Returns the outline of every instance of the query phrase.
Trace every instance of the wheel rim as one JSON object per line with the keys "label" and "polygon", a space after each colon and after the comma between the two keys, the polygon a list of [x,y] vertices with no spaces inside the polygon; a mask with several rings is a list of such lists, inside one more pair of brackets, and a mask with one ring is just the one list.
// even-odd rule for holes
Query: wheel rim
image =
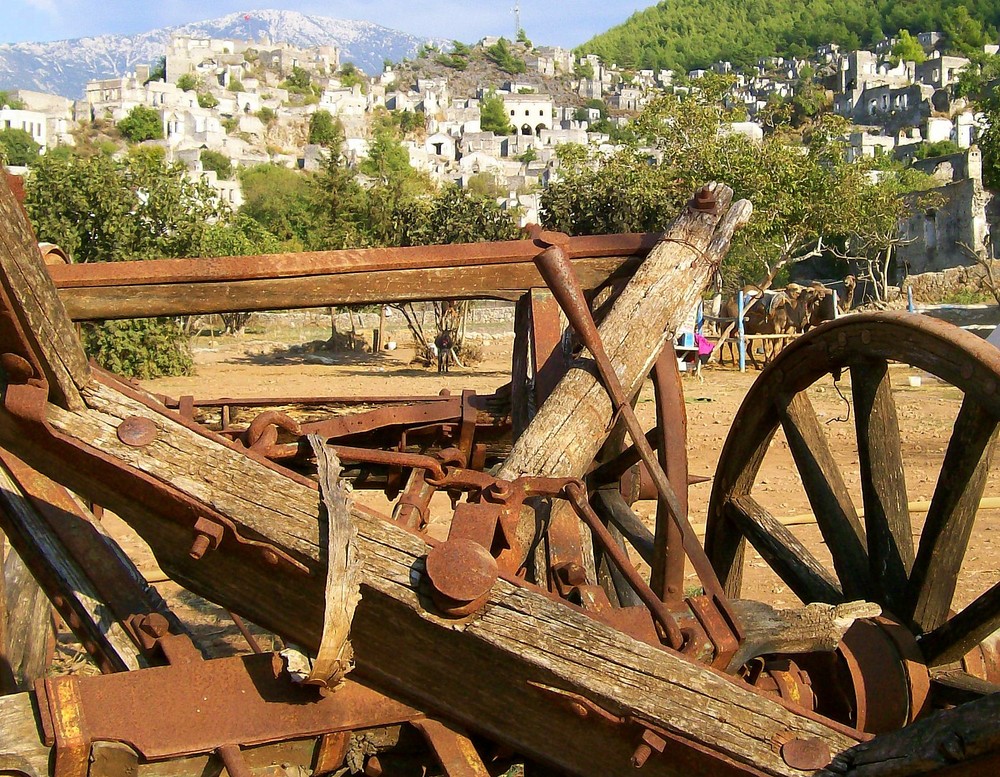
{"label": "wheel rim", "polygon": [[[788,346],[761,374],[748,393],[736,417],[719,462],[709,508],[706,541],[707,552],[729,596],[740,596],[745,538],[801,600],[835,602],[863,598],[879,603],[914,632],[929,667],[957,661],[1000,627],[1000,582],[955,615],[949,612],[957,579],[985,483],[1000,413],[1000,351],[979,338],[940,321],[906,313],[857,314],[821,326]],[[965,393],[918,545],[913,545],[895,407],[887,367],[889,361],[903,362],[936,376]],[[754,482],[776,430],[781,427],[834,564],[833,575],[753,497]],[[805,390],[826,375],[850,368],[865,517],[862,524]],[[993,651],[984,651],[988,664]]]}

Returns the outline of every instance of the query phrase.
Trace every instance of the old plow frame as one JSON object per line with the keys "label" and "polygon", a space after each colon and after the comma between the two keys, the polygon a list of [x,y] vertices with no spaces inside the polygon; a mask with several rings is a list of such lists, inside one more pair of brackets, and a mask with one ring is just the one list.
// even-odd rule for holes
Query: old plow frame
{"label": "old plow frame", "polygon": [[[4,382],[0,419],[2,528],[103,676],[40,678],[31,692],[0,696],[0,773],[67,776],[326,773],[483,775],[504,773],[515,759],[527,773],[725,775],[982,773],[997,761],[995,656],[988,638],[1000,609],[993,589],[950,620],[911,575],[900,583],[915,596],[871,583],[869,557],[891,570],[904,545],[890,509],[871,523],[865,560],[840,523],[829,528],[839,580],[832,579],[753,502],[749,487],[774,428],[770,411],[743,421],[751,449],[724,454],[704,548],[688,523],[685,410],[671,337],[714,274],[751,207],[718,184],[702,188],[664,234],[573,238],[537,230],[526,240],[500,244],[96,265],[46,264],[11,190],[0,183],[0,361]],[[131,317],[482,297],[517,300],[512,382],[492,396],[231,399],[154,396],[86,361],[73,322]],[[281,636],[289,650],[236,656],[211,659],[95,519],[95,504],[116,512],[148,543],[165,573],[190,590]],[[887,406],[877,375],[886,349],[845,347],[854,338],[878,345],[885,325],[908,337],[921,328],[888,318],[828,328],[811,368],[822,373],[866,360],[859,396],[877,411]],[[952,503],[977,503],[1000,408],[974,397],[960,432],[968,436]],[[807,607],[783,611],[737,599],[746,539],[796,588]],[[918,335],[941,351],[938,367],[957,382],[1000,378],[1000,361],[970,342],[949,349],[935,327]],[[766,407],[785,408],[779,422],[808,436],[808,416],[797,397],[815,376],[790,370],[784,353],[766,373],[780,388]],[[806,439],[795,452],[800,471],[818,472],[815,508],[847,509],[819,441]],[[350,504],[341,482],[383,490],[395,501],[391,516]],[[453,497],[448,539],[436,542],[425,533],[432,498],[439,491]],[[640,428],[631,402],[650,373],[655,383],[657,426]],[[965,509],[947,511],[938,535],[962,535],[969,520]],[[652,532],[629,509],[638,497],[658,500]],[[881,469],[870,490],[883,496],[895,486]],[[684,591],[685,565],[698,574],[699,591]],[[785,352],[808,352],[807,337]]]}

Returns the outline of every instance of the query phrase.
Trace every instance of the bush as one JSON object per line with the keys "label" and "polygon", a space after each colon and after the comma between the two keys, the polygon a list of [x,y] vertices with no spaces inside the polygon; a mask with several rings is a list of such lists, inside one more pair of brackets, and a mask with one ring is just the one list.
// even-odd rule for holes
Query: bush
{"label": "bush", "polygon": [[171,375],[188,375],[194,369],[187,338],[179,320],[171,318],[157,318],[114,321],[84,325],[83,337],[86,350],[104,368],[122,376],[148,379]]}
{"label": "bush", "polygon": [[127,116],[118,123],[118,129],[127,140],[134,142],[142,142],[148,140],[163,139],[163,133],[162,123],[159,113],[151,108],[141,105],[133,108]]}
{"label": "bush", "polygon": [[7,164],[14,166],[28,166],[38,158],[40,147],[33,139],[29,133],[22,129],[9,128],[0,131],[0,161],[5,160]]}
{"label": "bush", "polygon": [[198,82],[194,75],[186,72],[179,77],[176,83],[177,87],[183,91],[192,91],[197,88]]}
{"label": "bush", "polygon": [[233,173],[232,163],[229,157],[220,152],[209,149],[205,149],[201,151],[200,158],[203,170],[210,170],[216,172],[218,178],[226,180],[231,178]]}
{"label": "bush", "polygon": [[218,106],[219,101],[215,96],[207,92],[202,93],[198,93],[197,97],[198,103],[201,108],[210,109]]}

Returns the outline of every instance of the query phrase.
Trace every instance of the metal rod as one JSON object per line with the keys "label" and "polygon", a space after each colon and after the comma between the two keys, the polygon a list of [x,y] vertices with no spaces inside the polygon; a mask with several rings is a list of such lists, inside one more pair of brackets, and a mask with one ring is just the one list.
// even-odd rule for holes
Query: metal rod
{"label": "metal rod", "polygon": [[689,522],[642,429],[606,352],[571,263],[563,250],[558,246],[552,246],[537,256],[535,260],[540,272],[585,346],[590,350],[602,381],[616,411],[620,413],[639,454],[650,474],[659,495],[680,531],[684,548],[706,592],[722,603],[727,602],[727,598],[711,564]]}
{"label": "metal rod", "polygon": [[571,483],[566,488],[567,495],[578,515],[590,529],[594,537],[600,544],[605,554],[619,570],[662,628],[669,646],[679,651],[684,645],[684,637],[674,617],[641,576],[632,564],[624,550],[615,542],[613,537],[589,504],[587,493],[581,484]]}

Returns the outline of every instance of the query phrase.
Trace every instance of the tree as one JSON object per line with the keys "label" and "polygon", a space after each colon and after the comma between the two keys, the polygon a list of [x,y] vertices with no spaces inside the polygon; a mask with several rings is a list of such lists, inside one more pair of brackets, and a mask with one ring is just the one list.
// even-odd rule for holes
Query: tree
{"label": "tree", "polygon": [[301,94],[309,90],[311,82],[311,76],[309,72],[300,66],[294,65],[291,73],[281,84],[281,86],[291,92]]}
{"label": "tree", "polygon": [[483,132],[492,132],[497,135],[509,135],[515,132],[508,118],[506,109],[502,98],[492,89],[480,100],[480,124]]}
{"label": "tree", "polygon": [[892,48],[891,54],[896,62],[903,61],[912,61],[919,64],[926,60],[926,55],[922,46],[916,37],[911,36],[909,32],[905,29],[899,31],[897,41]]}
{"label": "tree", "polygon": [[501,38],[494,44],[486,48],[485,53],[487,58],[495,64],[502,70],[510,74],[518,74],[526,72],[527,67],[523,59],[512,51],[508,42],[505,38]]}
{"label": "tree", "polygon": [[208,109],[216,107],[219,105],[219,100],[212,94],[208,92],[199,92],[197,96],[197,100],[200,107]]}
{"label": "tree", "polygon": [[148,78],[145,83],[148,83],[158,81],[164,81],[166,77],[166,60],[165,56],[161,56],[153,63],[150,69]]}
{"label": "tree", "polygon": [[363,73],[351,62],[346,62],[341,67],[337,76],[344,88],[352,88],[355,86],[360,86],[362,91],[366,91],[367,85],[367,81]]}
{"label": "tree", "polygon": [[233,174],[233,168],[232,161],[229,157],[222,153],[211,149],[203,149],[200,154],[200,161],[204,170],[214,171],[217,175],[219,179],[227,180],[231,178]]}
{"label": "tree", "polygon": [[729,118],[721,105],[696,98],[665,97],[651,104],[634,124],[639,142],[605,156],[595,156],[585,147],[562,146],[557,150],[561,178],[542,193],[542,221],[547,227],[573,234],[643,231],[661,231],[698,185],[713,180],[725,182],[754,204],[754,218],[738,237],[723,269],[733,285],[765,277],[768,283],[787,265],[835,249],[843,255],[873,254],[887,250],[888,224],[897,224],[905,206],[898,195],[905,187],[890,174],[877,183],[870,180],[869,163],[847,164],[839,138],[846,128],[839,117],[823,116],[811,127],[806,148],[797,148],[772,135],[759,144],[741,135],[719,132],[720,124]]}
{"label": "tree", "polygon": [[[208,224],[222,222],[228,217],[207,186],[189,181],[181,165],[166,166],[150,154],[136,154],[118,160],[102,156],[61,158],[41,156],[27,180],[25,205],[40,240],[57,243],[78,262],[139,260],[152,258],[198,256]],[[106,368],[128,375],[146,378],[167,374],[180,374],[191,370],[191,361],[183,328],[177,319],[156,318],[85,325],[84,340],[89,352]]]}
{"label": "tree", "polygon": [[19,128],[0,129],[0,158],[4,159],[6,164],[14,166],[28,166],[35,162],[39,155],[40,147],[28,132]]}
{"label": "tree", "polygon": [[183,91],[193,91],[197,89],[198,81],[194,75],[190,73],[184,73],[178,78],[176,83],[177,87]]}
{"label": "tree", "polygon": [[989,38],[984,31],[982,23],[977,19],[971,16],[968,9],[965,5],[958,5],[945,11],[943,16],[941,28],[947,49],[952,52],[965,55],[981,51],[984,44],[990,42]]}
{"label": "tree", "polygon": [[309,125],[308,142],[330,148],[339,148],[344,141],[344,131],[343,126],[339,119],[335,119],[330,112],[321,109],[311,115]]}
{"label": "tree", "polygon": [[299,251],[311,246],[317,227],[317,220],[314,212],[310,180],[301,173],[279,165],[267,164],[240,169],[238,176],[241,184],[244,200],[239,214],[252,219],[280,241],[284,251]]}
{"label": "tree", "polygon": [[118,129],[127,140],[138,143],[148,140],[163,139],[163,130],[162,123],[159,113],[153,109],[143,105],[138,105],[131,110],[127,116],[118,123]]}

